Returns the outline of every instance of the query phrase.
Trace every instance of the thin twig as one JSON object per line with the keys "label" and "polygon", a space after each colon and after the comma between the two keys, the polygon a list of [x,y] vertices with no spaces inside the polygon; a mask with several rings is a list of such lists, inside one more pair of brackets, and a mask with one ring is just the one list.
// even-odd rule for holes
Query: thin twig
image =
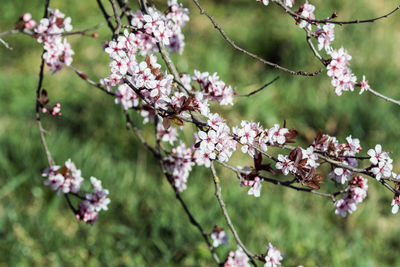
{"label": "thin twig", "polygon": [[74,207],[71,202],[70,197],[69,199],[69,194],[65,194],[64,192],[64,196],[68,204],[68,205],[75,215],[79,214],[78,213],[78,210],[75,208]]}
{"label": "thin twig", "polygon": [[116,96],[117,95],[113,92],[109,90],[103,86],[99,83],[97,83],[92,80],[88,78],[88,76],[81,71],[76,68],[75,67],[71,65],[70,68],[74,70],[74,71],[79,77],[87,82],[91,85],[99,89],[107,94],[112,96]]}
{"label": "thin twig", "polygon": [[12,50],[12,47],[5,41],[1,38],[0,39],[0,43],[2,43],[7,49]]}
{"label": "thin twig", "polygon": [[254,260],[255,257],[256,259],[256,255],[249,250],[243,243],[240,238],[231,220],[222,197],[220,182],[218,177],[214,166],[212,162],[211,165],[211,172],[212,174],[215,187],[215,195],[221,208],[226,221],[237,243],[243,250],[250,259],[251,263],[255,266],[257,266],[257,265]]}
{"label": "thin twig", "polygon": [[294,12],[283,3],[279,0],[270,0],[285,10],[285,12],[292,16],[296,21],[303,20],[308,22],[312,24],[314,23],[331,24],[345,25],[352,24],[369,23],[374,22],[378,20],[383,19],[388,17],[399,10],[400,9],[400,5],[398,6],[388,13],[378,17],[370,19],[366,19],[362,20],[358,19],[350,21],[338,21],[330,20],[333,18],[325,19],[311,19],[301,16],[301,15]]}
{"label": "thin twig", "polygon": [[279,76],[276,77],[271,81],[267,83],[261,87],[247,94],[240,94],[234,95],[237,97],[250,97],[250,96],[255,94],[261,91],[267,87],[272,84],[279,79]]}
{"label": "thin twig", "polygon": [[201,14],[205,14],[227,42],[234,48],[239,51],[267,65],[285,72],[289,73],[293,75],[312,76],[318,75],[318,74],[322,72],[322,69],[312,73],[303,71],[294,71],[281,66],[275,63],[273,63],[262,58],[242,48],[237,45],[230,39],[222,28],[218,25],[214,19],[200,4],[198,0],[193,0],[193,1],[199,9]]}
{"label": "thin twig", "polygon": [[162,158],[161,157],[161,154],[157,151],[149,144],[145,141],[144,137],[140,134],[139,129],[140,128],[137,128],[131,119],[129,114],[128,111],[125,111],[125,114],[127,126],[128,130],[130,127],[134,133],[142,144],[158,159]]}
{"label": "thin twig", "polygon": [[116,39],[120,31],[122,23],[121,24],[120,14],[119,16],[117,6],[115,0],[109,0],[111,4],[113,11],[116,22],[116,26],[114,30],[114,34],[113,39]]}
{"label": "thin twig", "polygon": [[0,37],[6,36],[11,34],[15,34],[21,32],[17,29],[13,29],[3,32],[0,33]]}
{"label": "thin twig", "polygon": [[306,33],[306,40],[315,57],[326,67],[329,64],[327,59],[326,61],[319,53],[314,46],[311,39],[311,32],[307,29],[305,29]]}
{"label": "thin twig", "polygon": [[386,101],[400,106],[400,101],[398,100],[393,99],[382,94],[370,88],[367,91],[376,96],[385,100]]}
{"label": "thin twig", "polygon": [[139,132],[139,130],[130,118],[128,113],[125,112],[126,119],[129,126],[133,131],[133,133],[137,136],[140,141],[153,155],[159,162],[164,175],[170,184],[175,193],[175,195],[188,217],[190,221],[199,231],[206,243],[214,259],[218,265],[221,265],[219,258],[215,251],[215,250],[210,241],[207,233],[203,229],[200,223],[196,220],[177,190],[174,185],[172,179],[170,179],[170,175],[165,168],[163,159],[162,158],[160,150],[157,150],[146,142]]}
{"label": "thin twig", "polygon": [[115,32],[115,29],[111,21],[111,17],[112,18],[107,12],[105,9],[105,8],[102,3],[101,0],[96,0],[99,7],[103,15],[107,22],[108,26],[113,33]]}
{"label": "thin twig", "polygon": [[[260,175],[259,176],[263,181],[277,185],[278,185],[290,188],[299,191],[311,193],[319,195],[325,197],[329,198],[334,202],[336,201],[335,196],[336,196],[344,192],[342,189],[342,191],[338,191],[334,193],[328,193],[320,192],[316,190],[309,188],[295,186],[291,185],[296,182],[296,178],[292,180],[288,181],[282,181],[270,178]],[[225,167],[230,169],[236,173],[239,179],[242,179],[242,171],[235,167],[229,164],[224,162],[216,161],[217,162]]]}

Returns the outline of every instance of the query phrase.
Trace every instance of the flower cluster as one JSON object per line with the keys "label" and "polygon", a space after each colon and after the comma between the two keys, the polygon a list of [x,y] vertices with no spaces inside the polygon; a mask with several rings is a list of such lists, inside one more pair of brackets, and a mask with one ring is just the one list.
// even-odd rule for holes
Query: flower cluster
{"label": "flower cluster", "polygon": [[237,126],[233,127],[232,132],[238,137],[241,144],[243,145],[241,149],[243,153],[247,153],[251,156],[254,157],[256,151],[253,147],[258,146],[263,152],[267,152],[268,146],[282,145],[289,141],[290,142],[296,136],[296,132],[294,130],[290,130],[286,128],[281,128],[279,124],[275,124],[274,126],[269,129],[264,130],[260,124],[258,123],[246,121],[245,120],[241,122],[241,129]]}
{"label": "flower cluster", "polygon": [[[258,124],[260,123],[251,122],[244,120],[240,123],[241,129],[237,126],[236,126],[232,128],[232,131],[239,140],[239,141],[242,145],[241,149],[243,153],[249,153],[250,156],[254,157],[255,153],[255,149],[251,147],[259,145],[259,139],[255,139],[263,133],[263,128]],[[262,150],[266,151],[266,147]]]}
{"label": "flower cluster", "polygon": [[[72,194],[77,196],[81,189],[81,186],[84,179],[81,175],[81,170],[77,169],[74,163],[69,158],[62,167],[54,165],[44,171],[42,176],[48,178],[44,182],[45,185],[50,186],[52,190],[57,191],[59,195],[61,192],[65,194]],[[85,199],[78,206],[78,210],[76,213],[77,218],[87,223],[93,224],[97,217],[97,213],[101,210],[107,210],[107,206],[111,200],[107,198],[109,193],[108,190],[103,189],[100,181],[93,177],[89,177],[93,188],[93,193],[84,195],[85,197],[78,197]]]}
{"label": "flower cluster", "polygon": [[211,160],[217,159],[222,162],[228,161],[232,154],[236,149],[236,142],[231,135],[229,126],[225,123],[223,119],[217,114],[211,114],[208,123],[209,128],[206,132],[201,130],[197,133],[196,140],[196,144],[197,148],[194,155],[197,165],[204,165],[209,168],[211,164]]}
{"label": "flower cluster", "polygon": [[15,26],[15,28],[31,29],[32,28],[37,24],[36,21],[32,19],[32,15],[29,13],[24,13],[20,18],[18,22]]}
{"label": "flower cluster", "polygon": [[[250,188],[248,192],[248,195],[252,195],[255,197],[260,197],[261,190],[262,184],[262,179],[259,177],[257,176],[253,178],[255,179],[245,179],[241,181],[240,186],[249,186]],[[242,169],[246,171],[246,166],[245,168]],[[247,167],[248,168],[247,170],[250,171],[250,168]]]}
{"label": "flower cluster", "polygon": [[280,261],[283,260],[283,256],[282,258],[281,253],[278,249],[276,249],[270,242],[267,247],[268,251],[266,256],[265,257],[265,262],[264,267],[277,267],[281,266],[281,265]]}
{"label": "flower cluster", "polygon": [[[295,0],[284,0],[284,4],[289,7],[293,7],[294,1]],[[255,0],[258,2],[263,3],[266,7],[269,3],[269,0]]]}
{"label": "flower cluster", "polygon": [[108,209],[107,206],[110,202],[110,198],[107,198],[109,191],[102,188],[101,181],[94,177],[90,177],[90,181],[93,189],[93,193],[89,193],[84,197],[87,198],[78,205],[79,209],[76,215],[78,220],[83,220],[85,223],[92,224],[97,220],[98,214],[99,211]]}
{"label": "flower cluster", "polygon": [[290,173],[295,174],[297,171],[297,169],[293,160],[288,157],[290,156],[285,156],[281,154],[278,155],[278,160],[275,166],[277,168],[275,169],[281,170],[284,175],[288,175]]}
{"label": "flower cluster", "polygon": [[216,224],[213,229],[213,231],[210,236],[213,242],[213,246],[216,247],[217,247],[221,245],[228,245],[228,236],[226,232],[225,232],[223,228],[218,228],[218,227]]}
{"label": "flower cluster", "polygon": [[334,204],[336,208],[335,213],[339,214],[343,217],[346,217],[346,215],[351,213],[356,210],[358,204],[362,202],[366,198],[368,186],[367,181],[368,180],[361,176],[355,176],[349,183],[349,190],[344,194],[342,199],[336,201]]}
{"label": "flower cluster", "polygon": [[231,251],[229,253],[228,258],[224,264],[224,267],[250,267],[249,260],[248,256],[245,253],[242,248],[238,246],[236,251],[235,252]]}
{"label": "flower cluster", "polygon": [[[309,21],[311,20],[315,20],[315,6],[306,2],[295,13],[299,15],[295,19],[300,28],[304,28],[308,31],[312,31],[313,25],[317,26],[314,33],[313,31],[312,36],[316,38],[318,42],[318,49],[321,50],[324,48],[327,54],[331,56],[329,63],[327,66],[328,76],[333,78],[331,82],[335,88],[335,92],[339,97],[343,91],[354,91],[355,86],[360,87],[360,95],[365,91],[370,90],[370,86],[363,75],[363,80],[357,83],[357,78],[351,71],[349,67],[349,62],[352,58],[343,47],[339,49],[333,49],[331,45],[335,38],[334,31],[334,24],[328,22],[332,19],[337,17],[336,12],[326,19],[326,23],[322,26],[317,23]],[[294,0],[285,0],[284,3],[287,7],[292,7],[294,3]],[[269,5],[269,0],[256,0],[265,5]]]}
{"label": "flower cluster", "polygon": [[217,101],[221,105],[233,105],[233,101],[234,91],[232,87],[225,84],[215,72],[212,76],[207,72],[201,72],[195,69],[193,78],[191,79],[196,82],[200,85],[201,91],[211,99],[209,100]]}
{"label": "flower cluster", "polygon": [[[320,133],[314,142],[313,145],[317,151],[325,153],[336,158],[341,162],[349,166],[353,167],[357,167],[358,163],[355,157],[362,149],[359,139],[348,136],[346,139],[347,143],[340,144],[336,138],[327,135],[323,135]],[[353,172],[347,169],[339,167],[335,167],[329,175],[329,177],[339,183],[343,184],[349,180],[352,176]]]}
{"label": "flower cluster", "polygon": [[[305,18],[312,20],[315,19],[314,10],[315,10],[315,6],[312,5],[307,2],[303,5],[302,5],[297,13],[301,15],[304,19]],[[306,20],[301,20],[300,24],[299,22],[299,27],[302,28],[306,28],[309,30],[313,29],[312,28],[312,25]]]}
{"label": "flower cluster", "polygon": [[317,27],[316,32],[315,34],[318,41],[318,49],[321,50],[324,48],[327,53],[333,52],[332,51],[331,42],[333,42],[335,37],[334,34],[334,29],[335,25],[333,24],[325,24],[325,25]]}
{"label": "flower cluster", "polygon": [[[310,23],[309,21],[302,19],[299,25],[302,28],[307,28],[310,32],[312,29],[312,25],[317,25],[313,36],[318,40],[318,49],[321,50],[324,48],[326,52],[331,58],[327,67],[327,75],[332,78],[331,83],[335,88],[335,92],[339,97],[343,91],[354,91],[354,87],[356,86],[360,87],[360,94],[370,89],[370,87],[364,76],[361,82],[357,83],[357,77],[354,75],[349,67],[349,63],[352,58],[344,48],[336,49],[332,48],[331,44],[334,40],[335,37],[334,32],[334,25],[328,21],[338,16],[335,12],[332,16],[326,19],[327,23],[321,26],[316,23]],[[315,19],[314,11],[316,7],[306,2],[296,13],[307,19]],[[299,22],[299,18],[295,19]]]}
{"label": "flower cluster", "polygon": [[193,159],[192,158],[193,152],[191,148],[187,148],[185,144],[182,141],[177,147],[172,149],[172,153],[165,159],[164,158],[165,165],[167,169],[171,173],[174,180],[174,185],[176,189],[180,192],[184,191],[187,187],[186,185],[188,176],[194,165]]}
{"label": "flower cluster", "polygon": [[160,140],[164,142],[169,142],[171,146],[176,141],[178,136],[178,132],[176,128],[172,127],[169,127],[167,130],[160,122],[157,126],[157,135]]}
{"label": "flower cluster", "polygon": [[66,39],[62,37],[62,33],[68,32],[72,30],[71,22],[71,18],[66,16],[57,9],[53,10],[49,8],[49,18],[45,18],[41,19],[39,24],[34,28],[34,32],[38,42],[44,44],[45,53],[43,54],[43,58],[49,67],[53,74],[61,69],[65,65],[69,66],[72,62],[72,56],[74,53]]}
{"label": "flower cluster", "polygon": [[144,14],[140,11],[132,15],[131,25],[137,29],[135,34],[136,38],[136,42],[140,51],[141,55],[145,55],[155,51],[157,51],[157,43],[160,43],[169,47],[172,52],[177,52],[182,53],[185,44],[183,35],[181,29],[189,19],[188,14],[188,10],[174,0],[168,2],[169,9],[166,15],[153,8],[148,8],[149,14]]}
{"label": "flower cluster", "polygon": [[182,5],[177,3],[177,0],[168,0],[169,11],[165,17],[173,22],[172,28],[172,35],[169,41],[169,48],[172,53],[177,53],[182,54],[185,44],[184,40],[184,36],[181,29],[189,20],[188,13],[189,13],[187,8],[183,8]]}
{"label": "flower cluster", "polygon": [[331,61],[327,67],[327,73],[329,77],[333,77],[331,83],[335,88],[335,92],[339,97],[342,93],[342,91],[353,91],[357,80],[357,78],[351,71],[349,67],[349,62],[352,58],[342,46],[340,49],[333,49],[327,53],[332,57]]}
{"label": "flower cluster", "polygon": [[379,180],[382,178],[388,178],[392,175],[393,165],[392,166],[393,161],[387,152],[382,151],[382,148],[380,144],[376,144],[375,149],[369,149],[367,153],[370,157],[370,161],[373,165],[373,167],[371,170],[377,180]]}
{"label": "flower cluster", "polygon": [[392,213],[395,214],[399,211],[399,209],[400,201],[399,196],[395,196],[392,201],[391,206],[392,204]]}
{"label": "flower cluster", "polygon": [[[105,49],[111,59],[110,66],[111,72],[110,76],[101,80],[101,83],[111,91],[113,87],[117,86],[115,103],[122,105],[123,109],[127,110],[133,107],[137,107],[143,102],[145,108],[142,108],[141,115],[145,118],[144,122],[151,120],[154,113],[154,108],[165,110],[178,102],[180,106],[182,103],[178,101],[184,96],[177,92],[173,92],[172,88],[173,76],[159,71],[161,66],[157,63],[157,59],[152,53],[158,51],[157,44],[168,45],[173,52],[182,51],[184,44],[183,37],[181,29],[189,19],[187,15],[189,12],[174,0],[169,2],[168,14],[164,14],[153,8],[148,8],[149,14],[144,14],[140,11],[132,15],[131,25],[137,29],[132,32],[125,30],[123,34],[116,39],[107,43]],[[137,55],[146,56],[145,60],[140,62]]]}
{"label": "flower cluster", "polygon": [[58,166],[54,165],[44,171],[42,175],[44,177],[48,177],[48,179],[44,181],[44,184],[51,187],[51,189],[60,193],[77,193],[80,189],[83,179],[81,176],[81,170],[77,169],[74,163],[69,158],[63,167]]}
{"label": "flower cluster", "polygon": [[42,113],[47,113],[48,111],[51,115],[55,116],[58,115],[56,116],[60,116],[62,115],[61,110],[61,105],[60,103],[56,103],[50,110],[45,107],[44,107],[41,109]]}

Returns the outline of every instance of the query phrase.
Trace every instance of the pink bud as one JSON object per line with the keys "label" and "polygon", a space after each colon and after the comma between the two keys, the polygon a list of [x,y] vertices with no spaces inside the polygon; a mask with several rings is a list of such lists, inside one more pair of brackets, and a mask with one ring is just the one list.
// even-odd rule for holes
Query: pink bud
{"label": "pink bud", "polygon": [[53,111],[50,113],[54,116],[56,113],[57,112]]}
{"label": "pink bud", "polygon": [[23,26],[27,29],[29,29],[35,26],[36,22],[34,20],[30,20]]}
{"label": "pink bud", "polygon": [[98,37],[98,33],[96,32],[92,34],[92,36],[93,38],[97,38]]}
{"label": "pink bud", "polygon": [[42,113],[46,113],[47,111],[47,109],[46,108],[42,108]]}
{"label": "pink bud", "polygon": [[30,13],[24,13],[21,17],[23,21],[27,22],[31,20],[32,17]]}

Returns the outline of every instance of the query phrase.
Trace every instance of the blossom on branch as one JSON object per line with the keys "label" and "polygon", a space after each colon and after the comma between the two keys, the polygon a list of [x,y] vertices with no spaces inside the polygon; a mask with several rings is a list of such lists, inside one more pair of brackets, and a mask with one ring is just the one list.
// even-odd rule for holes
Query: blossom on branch
{"label": "blossom on branch", "polygon": [[273,247],[271,243],[269,243],[267,247],[268,251],[266,256],[265,257],[265,262],[264,267],[280,267],[281,265],[280,261],[284,259],[283,258],[280,251],[274,247]]}

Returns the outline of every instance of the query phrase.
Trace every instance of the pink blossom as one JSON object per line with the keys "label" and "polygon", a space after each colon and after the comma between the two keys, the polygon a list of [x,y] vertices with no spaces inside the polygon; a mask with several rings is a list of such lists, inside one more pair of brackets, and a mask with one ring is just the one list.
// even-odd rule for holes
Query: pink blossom
{"label": "pink blossom", "polygon": [[284,156],[280,154],[278,156],[278,161],[275,166],[277,169],[281,170],[284,175],[288,175],[290,173],[295,173],[297,170],[295,166],[294,167],[294,162],[290,160],[288,156]]}
{"label": "pink blossom", "polygon": [[361,82],[360,83],[360,94],[361,94],[365,91],[367,91],[371,89],[369,85],[367,80],[365,79],[365,75],[363,75],[363,78]]}
{"label": "pink blossom", "polygon": [[392,201],[391,206],[392,204],[392,213],[395,214],[397,213],[399,209],[400,201],[398,196],[395,196]]}
{"label": "pink blossom", "polygon": [[265,262],[264,267],[280,267],[281,265],[280,261],[284,259],[283,258],[280,251],[274,247],[273,247],[271,243],[269,243],[267,247],[268,251],[266,256],[265,257]]}
{"label": "pink blossom", "polygon": [[224,267],[250,267],[249,260],[248,256],[245,254],[241,247],[238,246],[236,251],[235,252],[231,251],[229,253],[228,258],[224,264]]}
{"label": "pink blossom", "polygon": [[213,242],[213,246],[216,247],[220,246],[221,245],[228,245],[228,236],[226,232],[225,232],[223,228],[219,228],[216,226],[215,226],[212,233],[210,235]]}

